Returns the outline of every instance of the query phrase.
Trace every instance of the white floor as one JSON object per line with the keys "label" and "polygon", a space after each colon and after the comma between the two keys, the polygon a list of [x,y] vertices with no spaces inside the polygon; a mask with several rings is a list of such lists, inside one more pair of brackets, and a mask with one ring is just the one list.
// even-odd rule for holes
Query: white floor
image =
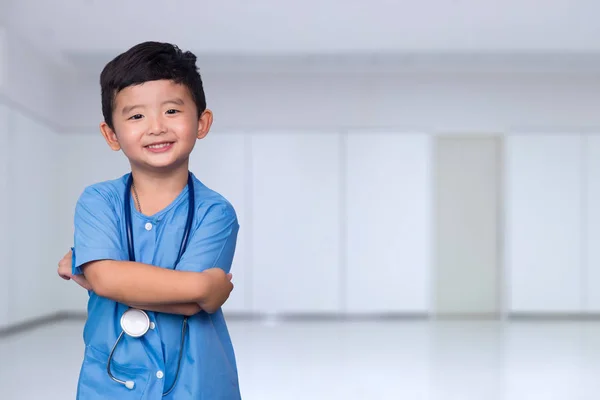
{"label": "white floor", "polygon": [[[273,325],[256,322],[229,322],[237,353],[243,397],[247,400],[341,399],[474,400],[554,400],[600,400],[600,322],[454,322],[397,321],[393,322],[289,322]],[[65,322],[0,340],[0,400],[54,399],[73,399],[81,355],[81,322]]]}

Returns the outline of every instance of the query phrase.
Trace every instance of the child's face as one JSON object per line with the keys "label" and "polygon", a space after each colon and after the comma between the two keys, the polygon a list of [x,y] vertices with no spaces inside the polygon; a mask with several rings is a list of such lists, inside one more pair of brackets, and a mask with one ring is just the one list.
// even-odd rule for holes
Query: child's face
{"label": "child's face", "polygon": [[160,170],[175,168],[185,163],[194,147],[196,140],[205,137],[212,122],[212,113],[208,110],[198,117],[196,106],[187,87],[168,80],[157,80],[125,88],[117,94],[113,114],[114,132],[104,122],[101,126],[102,133],[113,150],[123,150],[133,167]]}

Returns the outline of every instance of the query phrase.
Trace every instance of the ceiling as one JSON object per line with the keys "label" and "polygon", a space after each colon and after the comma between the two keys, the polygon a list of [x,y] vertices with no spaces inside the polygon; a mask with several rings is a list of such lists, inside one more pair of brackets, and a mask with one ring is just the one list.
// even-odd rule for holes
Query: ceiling
{"label": "ceiling", "polygon": [[599,67],[600,43],[600,1],[596,0],[361,0],[306,0],[302,1],[254,0],[207,1],[179,0],[170,2],[155,0],[3,0],[2,15],[5,25],[39,49],[59,62],[96,75],[99,69],[112,57],[134,44],[146,40],[170,41],[201,56],[210,68],[238,68],[242,66],[259,68],[302,60],[304,64],[339,66],[340,60],[353,65],[421,65],[438,66],[447,60],[466,67],[472,63],[491,66],[511,60],[527,65],[554,63],[569,67],[576,64]]}

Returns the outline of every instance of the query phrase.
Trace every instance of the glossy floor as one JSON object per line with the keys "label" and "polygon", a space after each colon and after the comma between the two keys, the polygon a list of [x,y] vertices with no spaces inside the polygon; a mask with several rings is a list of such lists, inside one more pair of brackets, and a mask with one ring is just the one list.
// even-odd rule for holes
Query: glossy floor
{"label": "glossy floor", "polygon": [[[243,400],[345,399],[377,400],[381,399],[508,400],[595,400],[600,399],[600,322],[439,322],[417,321],[355,322],[287,322],[279,324],[231,321],[230,327],[238,358]],[[69,321],[0,339],[0,400],[52,399],[73,399],[82,352],[81,321]]]}

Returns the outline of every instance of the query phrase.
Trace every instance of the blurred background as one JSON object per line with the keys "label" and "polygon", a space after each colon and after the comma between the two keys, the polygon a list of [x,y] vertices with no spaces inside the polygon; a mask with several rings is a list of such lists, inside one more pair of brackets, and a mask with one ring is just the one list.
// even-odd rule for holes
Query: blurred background
{"label": "blurred background", "polygon": [[126,157],[109,149],[98,131],[101,116],[99,72],[114,56],[145,40],[169,41],[197,55],[209,106],[216,115],[213,130],[192,155],[191,170],[207,185],[226,196],[237,210],[241,228],[233,270],[236,288],[225,308],[236,353],[243,399],[524,399],[598,399],[600,395],[600,148],[600,2],[589,0],[469,0],[277,2],[273,0],[208,2],[2,0],[0,8],[0,252],[0,399],[73,399],[83,352],[82,332],[88,294],[72,282],[65,282],[56,275],[57,263],[72,245],[74,205],[85,186],[129,172]]}

